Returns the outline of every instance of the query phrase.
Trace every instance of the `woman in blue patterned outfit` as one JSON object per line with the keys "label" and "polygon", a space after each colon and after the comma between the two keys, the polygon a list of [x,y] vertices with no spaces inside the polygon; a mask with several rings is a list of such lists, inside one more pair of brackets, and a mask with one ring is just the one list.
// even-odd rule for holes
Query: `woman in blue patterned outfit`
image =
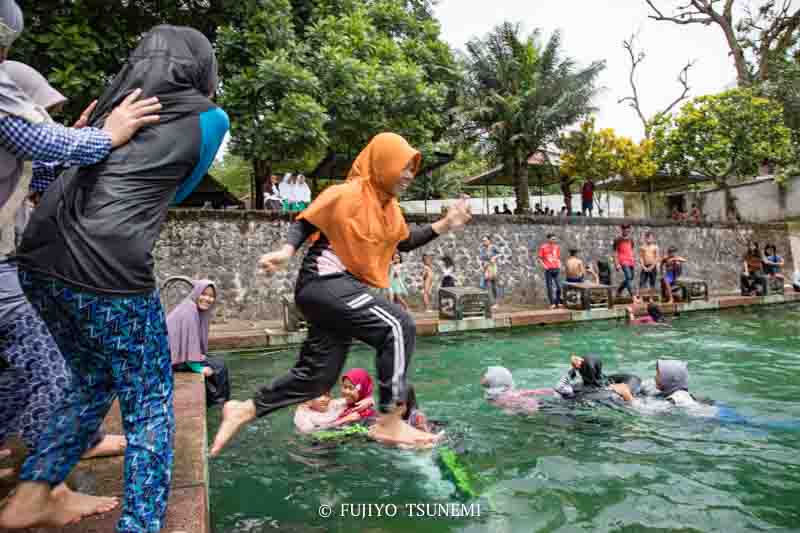
{"label": "woman in blue patterned outfit", "polygon": [[[45,95],[51,90],[45,80],[29,67],[12,69],[3,64],[0,68],[0,444],[10,433],[18,433],[30,451],[41,444],[40,436],[54,411],[70,390],[71,378],[63,359],[46,326],[24,297],[18,281],[16,264],[12,257],[14,242],[12,218],[27,194],[30,175],[22,162],[33,159],[66,162],[75,165],[92,165],[104,159],[112,148],[124,144],[142,125],[156,121],[159,117],[148,115],[159,108],[156,98],[134,103],[138,93],[113,111],[102,129],[88,128],[81,130],[65,128],[52,123],[45,110],[53,101]],[[72,519],[112,509],[118,504],[114,498],[99,498],[72,492],[63,484],[54,485],[52,492],[47,484],[41,487],[38,507],[34,513],[7,507],[0,514],[0,527],[20,527],[28,524],[59,525]],[[23,27],[22,13],[12,0],[4,0],[0,5],[0,63],[4,63],[9,48]],[[29,456],[23,465],[23,473],[34,471],[39,467],[34,456]],[[12,75],[17,76],[27,91],[16,84]]]}
{"label": "woman in blue patterned outfit", "polygon": [[211,43],[200,33],[189,28],[158,26],[145,35],[125,66],[105,92],[89,120],[89,126],[103,124],[114,106],[140,87],[146,95],[157,96],[162,107],[158,124],[140,131],[127,145],[111,152],[106,160],[92,167],[65,171],[52,185],[31,218],[19,248],[20,281],[28,298],[40,314],[78,378],[77,394],[52,419],[33,455],[39,459],[40,469],[27,474],[8,507],[30,508],[42,485],[59,484],[73,468],[113,402],[118,397],[128,444],[125,459],[125,491],[122,514],[116,529],[121,533],[157,532],[162,528],[169,494],[173,456],[174,417],[172,405],[173,378],[164,316],[153,270],[152,251],[171,202],[180,202],[197,186],[211,164],[228,128],[228,116],[211,101],[217,84],[217,66]]}

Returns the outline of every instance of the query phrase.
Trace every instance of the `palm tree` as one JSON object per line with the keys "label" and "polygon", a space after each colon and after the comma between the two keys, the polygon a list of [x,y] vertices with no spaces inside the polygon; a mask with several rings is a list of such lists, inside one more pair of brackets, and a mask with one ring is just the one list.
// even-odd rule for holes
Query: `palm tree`
{"label": "palm tree", "polygon": [[584,68],[579,67],[573,59],[563,55],[561,33],[556,31],[545,44],[541,44],[541,32],[537,30],[523,38],[520,25],[506,22],[485,37],[471,40],[467,45],[467,53],[461,57],[465,78],[458,114],[462,122],[458,125],[468,140],[477,141],[487,148],[488,156],[513,176],[518,207],[529,210],[528,173],[527,159],[533,154],[556,142],[564,128],[590,115],[594,110],[591,103],[598,91],[597,78],[606,65],[600,60]]}

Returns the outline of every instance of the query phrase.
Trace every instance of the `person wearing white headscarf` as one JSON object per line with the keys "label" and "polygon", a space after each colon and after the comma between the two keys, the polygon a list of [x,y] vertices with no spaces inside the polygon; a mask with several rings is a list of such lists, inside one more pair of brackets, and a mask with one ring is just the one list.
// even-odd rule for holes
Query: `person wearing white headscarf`
{"label": "person wearing white headscarf", "polygon": [[302,209],[309,205],[311,201],[311,192],[310,188],[307,183],[306,178],[303,174],[299,174],[297,178],[297,182],[296,187],[297,187],[298,195],[297,202],[301,204],[300,209]]}
{"label": "person wearing white headscarf", "polygon": [[281,196],[285,210],[290,210],[295,201],[296,192],[294,176],[289,171],[283,175],[280,185]]}

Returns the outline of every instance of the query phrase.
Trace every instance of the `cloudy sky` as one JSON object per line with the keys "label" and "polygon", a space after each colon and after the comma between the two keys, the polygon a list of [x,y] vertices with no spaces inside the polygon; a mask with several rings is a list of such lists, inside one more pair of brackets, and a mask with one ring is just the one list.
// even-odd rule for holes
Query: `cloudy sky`
{"label": "cloudy sky", "polygon": [[[617,104],[618,100],[630,93],[628,81],[630,60],[621,43],[634,32],[639,31],[639,47],[647,53],[647,57],[637,70],[637,83],[645,114],[650,115],[666,106],[679,95],[682,89],[677,80],[678,73],[689,59],[698,60],[690,73],[691,95],[715,93],[735,83],[735,71],[721,31],[715,26],[680,26],[648,19],[648,8],[644,0],[440,0],[436,12],[442,26],[443,38],[459,50],[471,37],[483,35],[505,20],[520,22],[527,31],[540,27],[547,35],[557,29],[562,30],[566,52],[584,65],[596,60],[605,60],[608,66],[599,80],[604,89],[596,103],[599,108],[598,123],[599,127],[614,127],[618,133],[638,139],[643,136],[642,126],[635,112],[624,104]],[[675,5],[672,0],[659,0],[663,6]]]}

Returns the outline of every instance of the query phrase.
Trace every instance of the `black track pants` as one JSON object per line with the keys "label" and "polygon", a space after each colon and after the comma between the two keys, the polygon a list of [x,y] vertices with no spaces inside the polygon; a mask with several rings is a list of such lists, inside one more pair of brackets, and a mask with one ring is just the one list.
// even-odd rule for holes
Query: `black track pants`
{"label": "black track pants", "polygon": [[410,314],[384,298],[370,293],[368,287],[347,273],[316,278],[298,288],[294,299],[309,324],[308,336],[302,347],[297,363],[289,372],[258,391],[254,399],[259,418],[281,408],[312,399],[331,389],[339,378],[353,339],[357,339],[375,348],[380,411],[385,412],[397,401],[404,400],[406,392],[406,371],[415,346],[416,332],[414,321]]}

